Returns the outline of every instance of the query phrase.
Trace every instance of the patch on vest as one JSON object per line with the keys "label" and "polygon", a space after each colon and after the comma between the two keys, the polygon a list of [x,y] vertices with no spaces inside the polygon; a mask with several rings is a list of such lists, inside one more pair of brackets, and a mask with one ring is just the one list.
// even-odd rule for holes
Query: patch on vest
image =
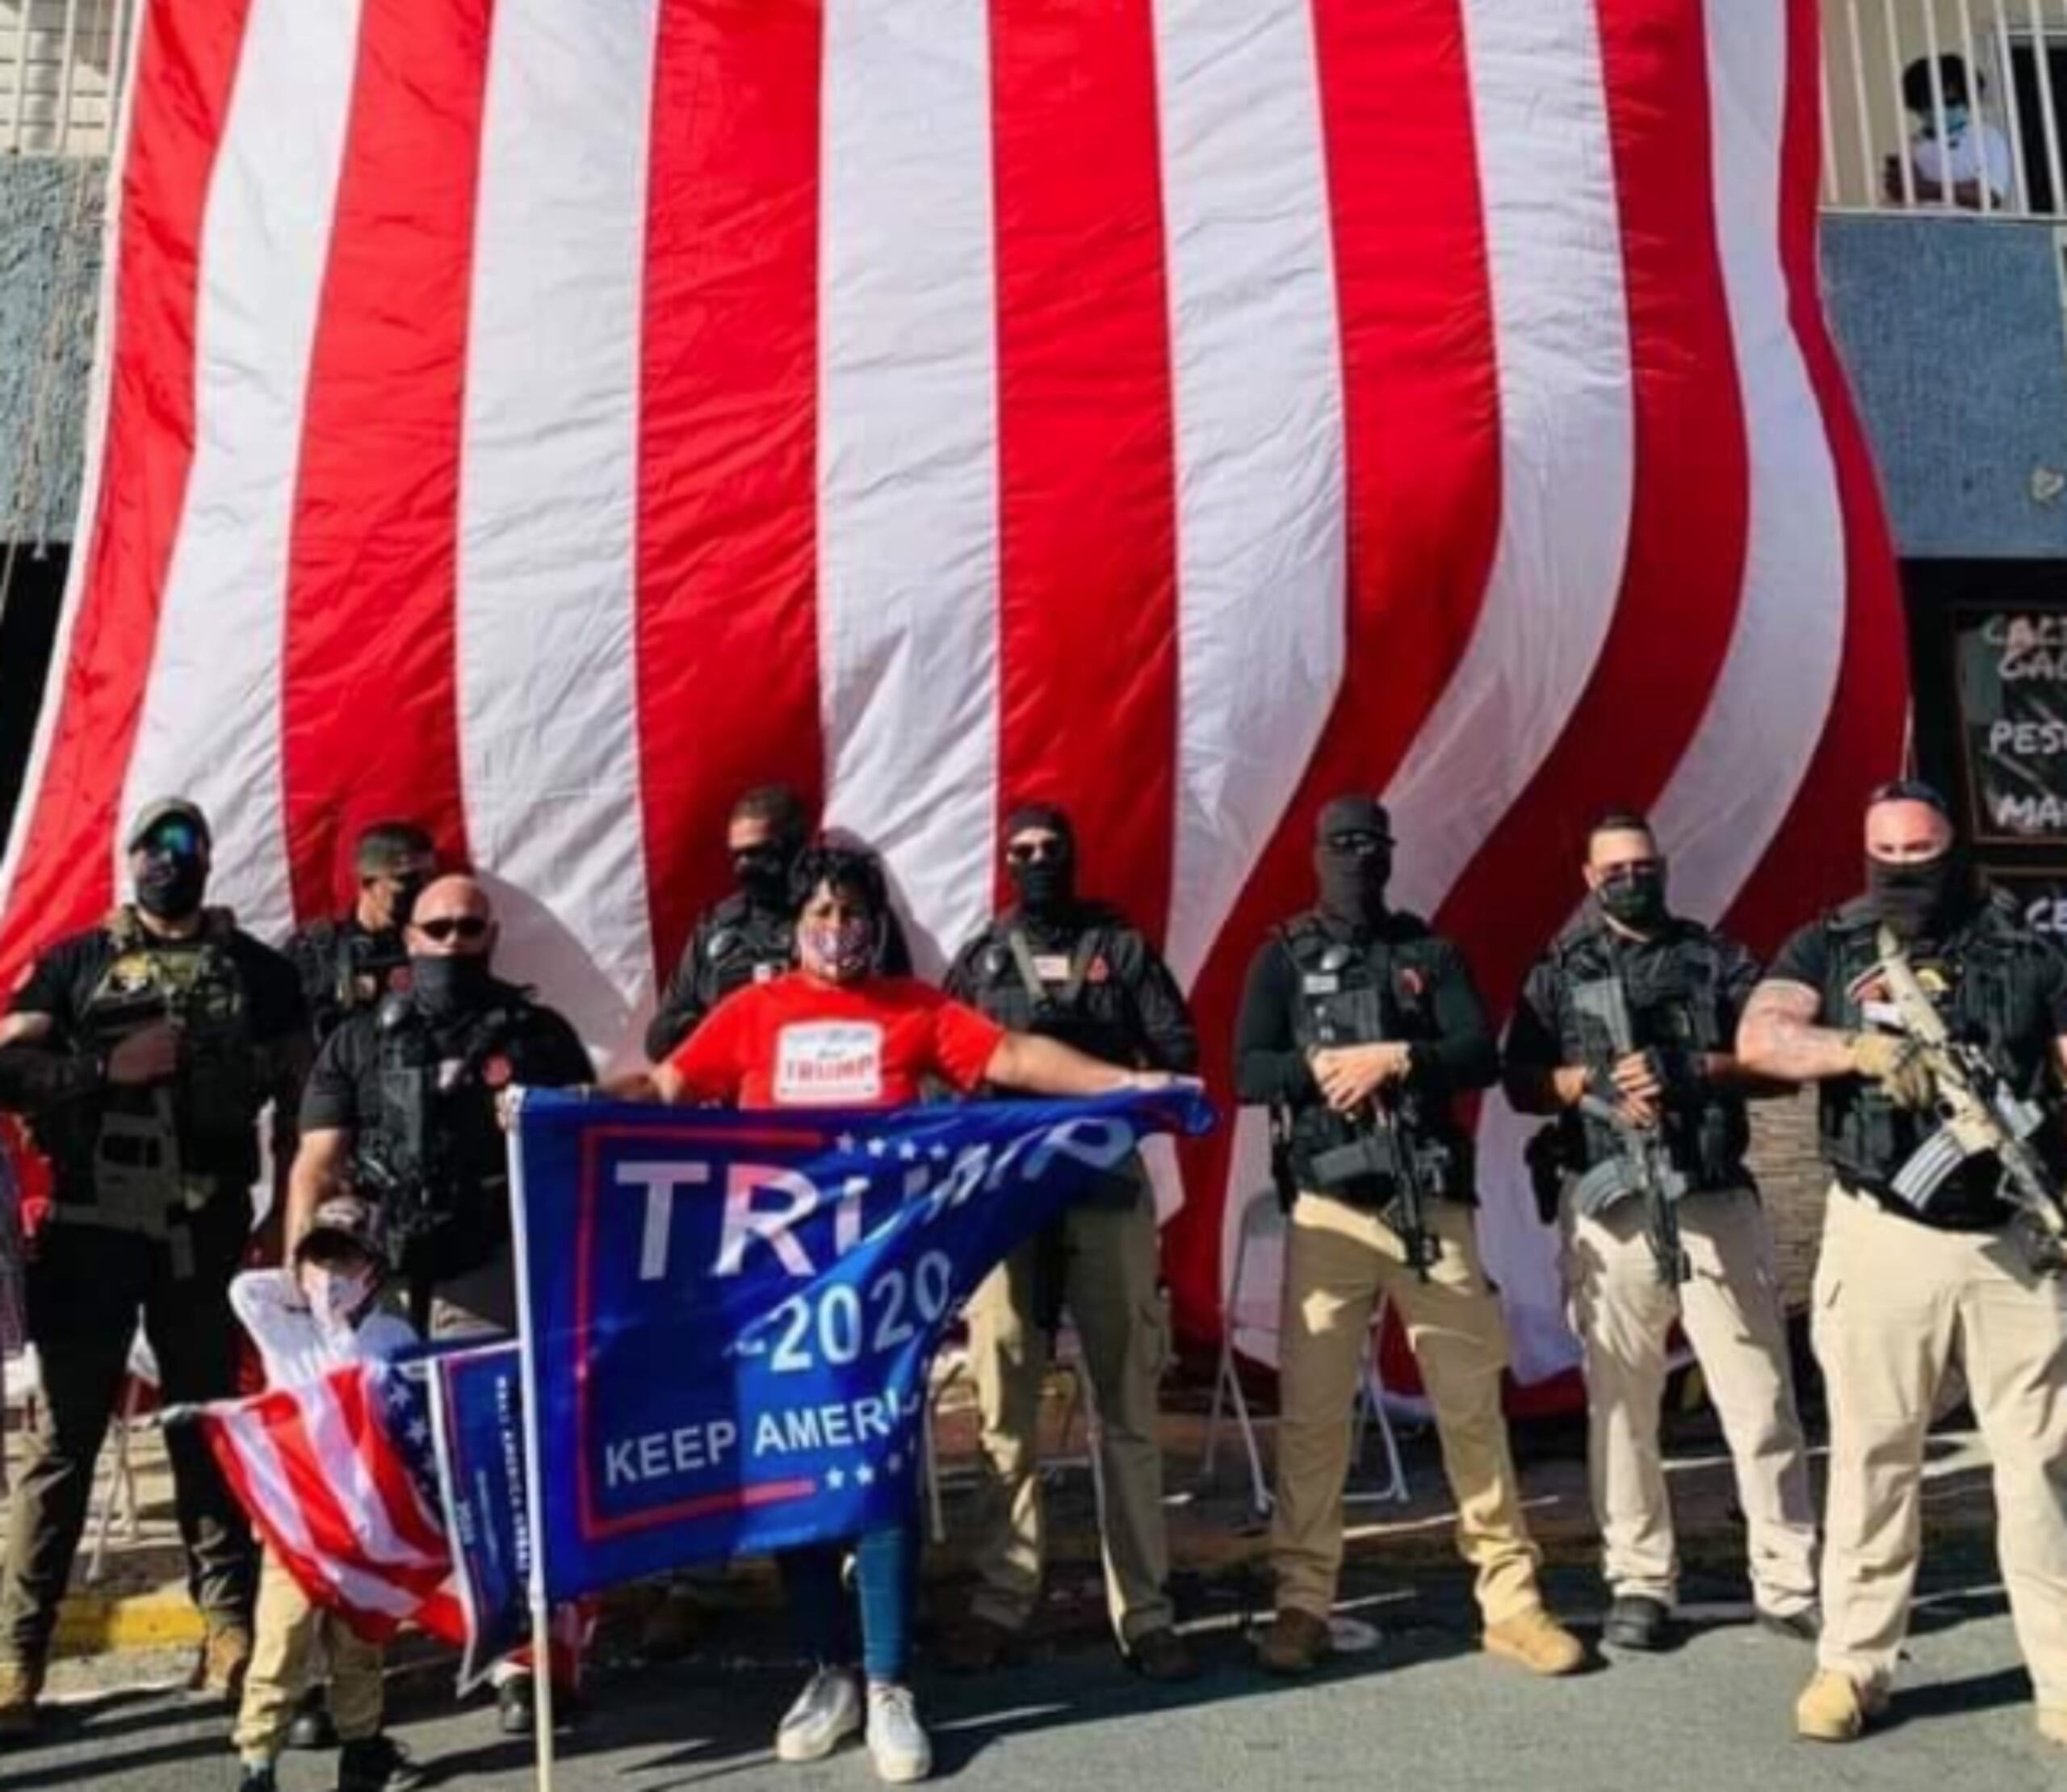
{"label": "patch on vest", "polygon": [[481,1081],[488,1089],[499,1090],[508,1086],[514,1081],[514,1071],[511,1060],[505,1054],[497,1053],[488,1057],[481,1067]]}
{"label": "patch on vest", "polygon": [[125,953],[114,960],[106,973],[104,988],[108,996],[125,997],[142,993],[153,988],[156,981],[151,956],[145,953]]}
{"label": "patch on vest", "polygon": [[883,1027],[874,1022],[821,1022],[786,1024],[778,1032],[774,1095],[778,1105],[837,1105],[871,1102],[880,1099],[883,1088]]}

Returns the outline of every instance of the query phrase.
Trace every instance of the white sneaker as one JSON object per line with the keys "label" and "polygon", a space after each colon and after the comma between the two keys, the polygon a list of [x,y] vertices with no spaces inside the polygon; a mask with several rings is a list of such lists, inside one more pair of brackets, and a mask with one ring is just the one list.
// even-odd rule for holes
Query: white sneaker
{"label": "white sneaker", "polygon": [[791,1764],[815,1761],[830,1754],[843,1739],[862,1728],[862,1706],[855,1675],[845,1669],[823,1666],[817,1670],[779,1723],[774,1749],[778,1760]]}
{"label": "white sneaker", "polygon": [[900,1684],[879,1683],[869,1686],[866,1743],[878,1777],[886,1782],[904,1785],[929,1777],[933,1765],[929,1739],[917,1717],[914,1697],[909,1688]]}

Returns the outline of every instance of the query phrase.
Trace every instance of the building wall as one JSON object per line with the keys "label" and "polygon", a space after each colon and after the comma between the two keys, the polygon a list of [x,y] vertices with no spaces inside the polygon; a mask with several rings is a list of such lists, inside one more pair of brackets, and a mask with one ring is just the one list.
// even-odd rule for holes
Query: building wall
{"label": "building wall", "polygon": [[98,161],[0,157],[0,543],[69,539],[78,502],[86,394],[101,262],[101,222],[106,164]]}

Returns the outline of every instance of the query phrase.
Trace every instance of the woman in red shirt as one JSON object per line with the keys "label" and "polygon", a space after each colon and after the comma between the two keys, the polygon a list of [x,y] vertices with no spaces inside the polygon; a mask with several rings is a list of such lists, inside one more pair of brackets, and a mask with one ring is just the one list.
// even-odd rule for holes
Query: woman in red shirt
{"label": "woman in red shirt", "polygon": [[[665,1102],[721,1101],[746,1108],[802,1106],[888,1107],[917,1101],[928,1079],[968,1091],[983,1083],[1051,1096],[1086,1096],[1169,1085],[1169,1076],[1109,1065],[1050,1039],[1013,1032],[917,980],[873,973],[873,945],[887,904],[881,871],[871,854],[821,844],[800,859],[796,970],[728,997],[651,1076],[654,1091]],[[864,1534],[855,1541],[869,1748],[880,1777],[895,1783],[922,1779],[931,1771],[930,1747],[907,1681],[920,1540],[916,1511],[904,1522]],[[816,1671],[778,1727],[778,1758],[795,1763],[820,1759],[864,1723],[862,1698],[852,1669],[851,1622],[840,1581],[842,1546],[793,1551],[782,1563],[794,1617]]]}

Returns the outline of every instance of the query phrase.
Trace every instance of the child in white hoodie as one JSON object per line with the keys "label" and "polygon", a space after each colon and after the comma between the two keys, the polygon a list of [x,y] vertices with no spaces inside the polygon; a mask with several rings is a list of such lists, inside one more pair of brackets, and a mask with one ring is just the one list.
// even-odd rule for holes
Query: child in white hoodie
{"label": "child in white hoodie", "polygon": [[[321,1648],[328,1656],[331,1714],[341,1742],[338,1792],[380,1792],[406,1783],[406,1758],[382,1732],[384,1664],[380,1647],[364,1642],[313,1605],[269,1550],[263,1560],[255,1618],[255,1646],[233,1740],[241,1760],[241,1792],[275,1792],[275,1765]],[[287,1268],[245,1272],[230,1285],[230,1304],[258,1349],[269,1387],[301,1386],[354,1362],[387,1358],[416,1339],[406,1322],[375,1307],[388,1261],[377,1208],[355,1196],[337,1196],[320,1204]]]}

